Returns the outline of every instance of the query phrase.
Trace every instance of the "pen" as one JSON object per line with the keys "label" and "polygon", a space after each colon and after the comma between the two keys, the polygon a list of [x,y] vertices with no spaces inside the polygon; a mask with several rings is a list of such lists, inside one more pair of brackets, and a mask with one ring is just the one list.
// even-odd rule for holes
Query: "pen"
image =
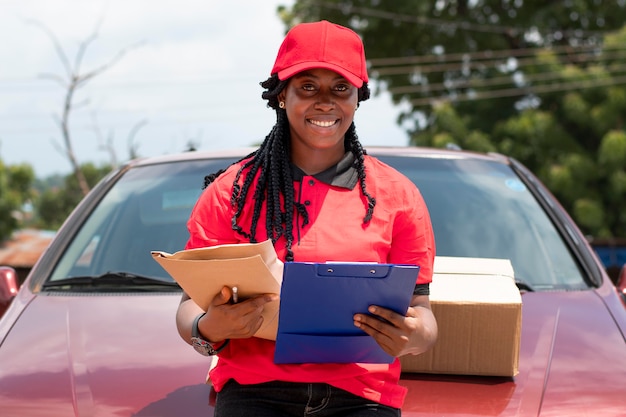
{"label": "pen", "polygon": [[236,304],[238,301],[238,290],[237,286],[233,286],[235,287],[232,287],[232,298],[233,304]]}

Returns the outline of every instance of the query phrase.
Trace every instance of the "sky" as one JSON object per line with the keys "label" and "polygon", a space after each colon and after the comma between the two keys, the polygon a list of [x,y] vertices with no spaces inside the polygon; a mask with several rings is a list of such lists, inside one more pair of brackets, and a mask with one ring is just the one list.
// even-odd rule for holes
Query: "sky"
{"label": "sky", "polygon": [[[57,81],[68,76],[52,37],[56,38],[68,62],[73,67],[81,44],[95,35],[86,47],[78,74],[86,74],[104,65],[112,64],[77,90],[70,118],[70,127],[76,156],[80,163],[92,162],[98,165],[115,160],[119,163],[128,160],[132,146],[141,157],[181,152],[192,141],[200,150],[223,149],[259,144],[275,123],[275,114],[261,98],[262,89],[258,83],[267,79],[284,34],[284,27],[276,13],[277,5],[292,5],[294,0],[194,0],[0,0],[0,159],[7,165],[26,163],[32,165],[38,178],[69,173],[72,167],[61,149],[63,144],[58,120],[61,115],[66,89]],[[355,116],[357,132],[364,146],[373,145],[406,146],[408,136],[395,122],[401,108],[392,104],[388,94],[382,93],[361,104]],[[122,51],[124,56],[118,60],[114,59]]]}

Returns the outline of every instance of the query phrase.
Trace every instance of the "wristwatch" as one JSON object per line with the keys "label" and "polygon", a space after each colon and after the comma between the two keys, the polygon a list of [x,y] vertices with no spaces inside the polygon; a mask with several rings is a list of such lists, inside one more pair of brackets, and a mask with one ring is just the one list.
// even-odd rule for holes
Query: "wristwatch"
{"label": "wristwatch", "polygon": [[194,320],[192,327],[192,332],[191,339],[192,345],[196,351],[204,356],[211,356],[215,355],[225,348],[229,344],[230,339],[226,339],[219,348],[215,349],[211,343],[205,339],[201,337],[198,327],[199,320],[207,313],[202,313],[197,316]]}

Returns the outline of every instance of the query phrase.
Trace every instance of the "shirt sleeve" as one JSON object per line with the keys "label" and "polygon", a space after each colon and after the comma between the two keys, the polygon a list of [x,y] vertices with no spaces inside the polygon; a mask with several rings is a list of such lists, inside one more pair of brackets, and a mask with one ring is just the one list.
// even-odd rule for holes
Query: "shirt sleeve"
{"label": "shirt sleeve", "polygon": [[414,289],[413,295],[430,295],[430,291],[429,284],[416,284],[415,288]]}
{"label": "shirt sleeve", "polygon": [[234,232],[230,226],[233,213],[230,201],[232,178],[229,182],[228,175],[222,174],[203,191],[195,205],[187,222],[187,228],[189,232],[189,239],[184,249],[189,249],[214,246],[219,244],[236,243]]}
{"label": "shirt sleeve", "polygon": [[417,188],[408,178],[404,185],[404,191],[400,194],[404,197],[394,223],[392,246],[390,257],[391,262],[400,264],[407,263],[419,265],[420,269],[416,285],[432,283],[433,267],[435,252],[435,240],[429,213],[425,201]]}

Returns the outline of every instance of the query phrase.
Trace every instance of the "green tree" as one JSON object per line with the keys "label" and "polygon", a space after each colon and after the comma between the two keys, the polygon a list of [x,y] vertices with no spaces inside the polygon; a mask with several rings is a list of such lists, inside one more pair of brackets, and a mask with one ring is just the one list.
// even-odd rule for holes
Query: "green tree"
{"label": "green tree", "polygon": [[586,233],[599,237],[626,237],[626,216],[623,208],[626,201],[626,128],[623,123],[626,112],[626,68],[622,61],[626,53],[626,3],[585,0],[561,2],[494,0],[444,0],[433,2],[417,0],[376,1],[368,0],[297,0],[291,8],[281,7],[277,10],[287,27],[300,22],[325,19],[351,27],[363,37],[368,56],[369,70],[375,88],[384,88],[391,92],[393,103],[410,103],[408,111],[399,112],[398,119],[407,129],[408,144],[442,147],[452,143],[466,149],[501,152],[520,160],[542,179]]}
{"label": "green tree", "polygon": [[[55,230],[59,228],[71,212],[84,197],[82,189],[75,174],[73,173],[65,176],[61,186],[45,188],[36,200],[35,205],[38,227],[46,229]],[[93,187],[100,180],[112,170],[110,166],[95,167],[92,163],[87,163],[80,166],[81,171],[89,187]]]}
{"label": "green tree", "polygon": [[0,158],[0,242],[10,237],[15,230],[20,227],[22,216],[22,207],[32,196],[31,187],[34,180],[34,172],[31,166],[26,164],[14,165],[7,166]]}

